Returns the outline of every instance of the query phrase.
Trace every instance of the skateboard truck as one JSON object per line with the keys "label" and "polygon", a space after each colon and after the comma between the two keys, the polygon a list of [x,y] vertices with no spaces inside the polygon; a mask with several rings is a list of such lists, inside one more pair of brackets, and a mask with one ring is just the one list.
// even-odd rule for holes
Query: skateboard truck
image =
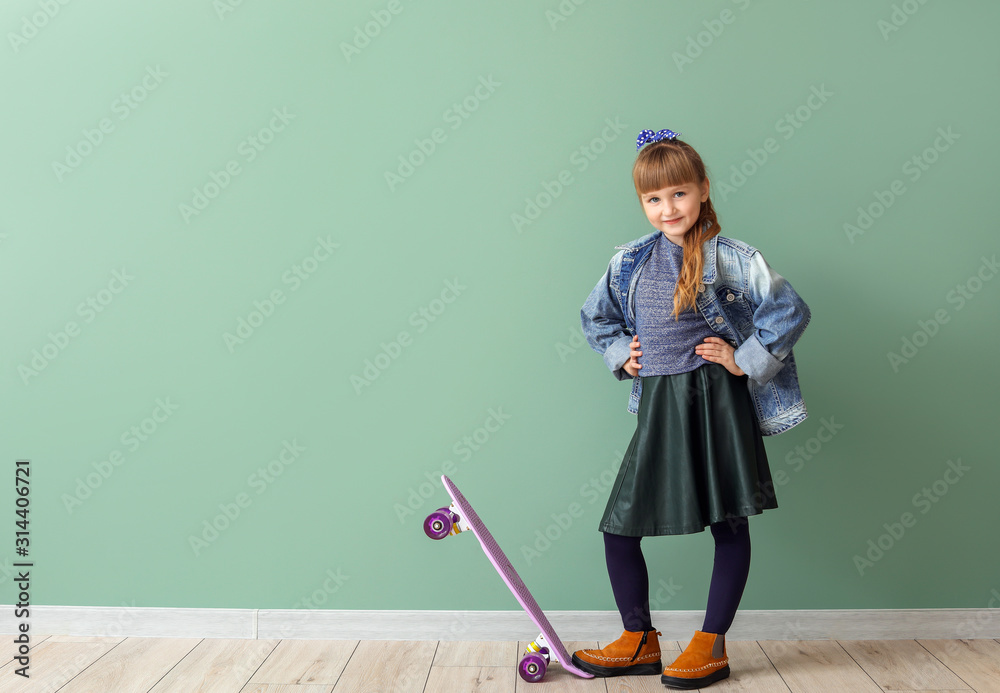
{"label": "skateboard truck", "polygon": [[537,638],[526,646],[524,655],[519,663],[518,672],[521,678],[529,682],[537,682],[543,678],[550,662],[554,661],[559,662],[558,657],[548,646],[544,634],[540,634]]}

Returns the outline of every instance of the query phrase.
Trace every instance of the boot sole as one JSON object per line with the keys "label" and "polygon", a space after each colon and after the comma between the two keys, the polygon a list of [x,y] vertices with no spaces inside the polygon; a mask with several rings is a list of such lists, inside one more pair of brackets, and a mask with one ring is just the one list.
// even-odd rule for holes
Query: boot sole
{"label": "boot sole", "polygon": [[656,662],[646,663],[620,667],[606,667],[582,661],[575,653],[572,657],[573,664],[580,669],[599,677],[606,677],[626,675],[650,675],[661,674],[662,670],[662,660],[657,660]]}
{"label": "boot sole", "polygon": [[687,690],[700,688],[716,681],[726,678],[730,675],[730,669],[729,664],[711,674],[698,678],[683,678],[661,675],[661,682],[668,687]]}

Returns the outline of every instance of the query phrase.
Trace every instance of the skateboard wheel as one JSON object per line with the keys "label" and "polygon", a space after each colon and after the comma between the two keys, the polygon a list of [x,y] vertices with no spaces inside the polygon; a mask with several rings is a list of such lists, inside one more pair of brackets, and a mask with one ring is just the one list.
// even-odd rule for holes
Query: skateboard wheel
{"label": "skateboard wheel", "polygon": [[426,535],[432,539],[439,540],[448,536],[451,532],[453,523],[451,514],[445,510],[440,509],[427,516],[424,522],[424,530]]}
{"label": "skateboard wheel", "polygon": [[547,667],[547,660],[543,655],[536,653],[532,653],[524,656],[520,661],[518,669],[518,673],[522,679],[528,682],[538,682],[544,677]]}

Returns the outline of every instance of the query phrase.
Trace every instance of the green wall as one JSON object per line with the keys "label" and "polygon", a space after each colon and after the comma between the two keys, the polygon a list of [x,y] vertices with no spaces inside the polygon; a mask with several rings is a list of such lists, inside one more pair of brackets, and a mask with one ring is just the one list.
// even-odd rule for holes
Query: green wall
{"label": "green wall", "polygon": [[[995,218],[1000,5],[990,2],[502,2],[237,3],[184,0],[167,4],[9,2],[2,9],[3,130],[0,134],[0,275],[3,285],[0,449],[6,474],[3,603],[13,603],[15,460],[31,459],[30,553],[34,604],[118,606],[377,609],[516,609],[471,536],[432,543],[420,523],[448,498],[436,482],[444,469],[474,503],[544,608],[614,610],[598,525],[615,469],[637,424],[626,408],[630,382],[618,382],[581,338],[579,310],[619,244],[650,232],[630,182],[640,129],[677,129],[709,165],[723,234],[754,244],[810,305],[814,317],[795,350],[808,421],[766,442],[780,508],[752,519],[753,561],[742,609],[986,607],[1000,587],[996,531],[998,330],[997,228]],[[654,609],[704,609],[714,552],[711,533],[646,539]],[[886,206],[863,230],[858,212]]]}

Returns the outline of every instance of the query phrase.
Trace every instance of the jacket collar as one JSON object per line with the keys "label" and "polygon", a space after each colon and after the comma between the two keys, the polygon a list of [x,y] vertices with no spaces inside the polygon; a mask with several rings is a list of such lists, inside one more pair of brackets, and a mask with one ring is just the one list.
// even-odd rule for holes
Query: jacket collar
{"label": "jacket collar", "polygon": [[[715,234],[703,243],[703,253],[704,261],[702,283],[707,285],[715,283],[717,274],[716,265],[717,243],[719,235]],[[624,249],[629,257],[634,257],[636,253],[657,240],[662,233],[658,230],[622,245],[616,246],[615,249]]]}

